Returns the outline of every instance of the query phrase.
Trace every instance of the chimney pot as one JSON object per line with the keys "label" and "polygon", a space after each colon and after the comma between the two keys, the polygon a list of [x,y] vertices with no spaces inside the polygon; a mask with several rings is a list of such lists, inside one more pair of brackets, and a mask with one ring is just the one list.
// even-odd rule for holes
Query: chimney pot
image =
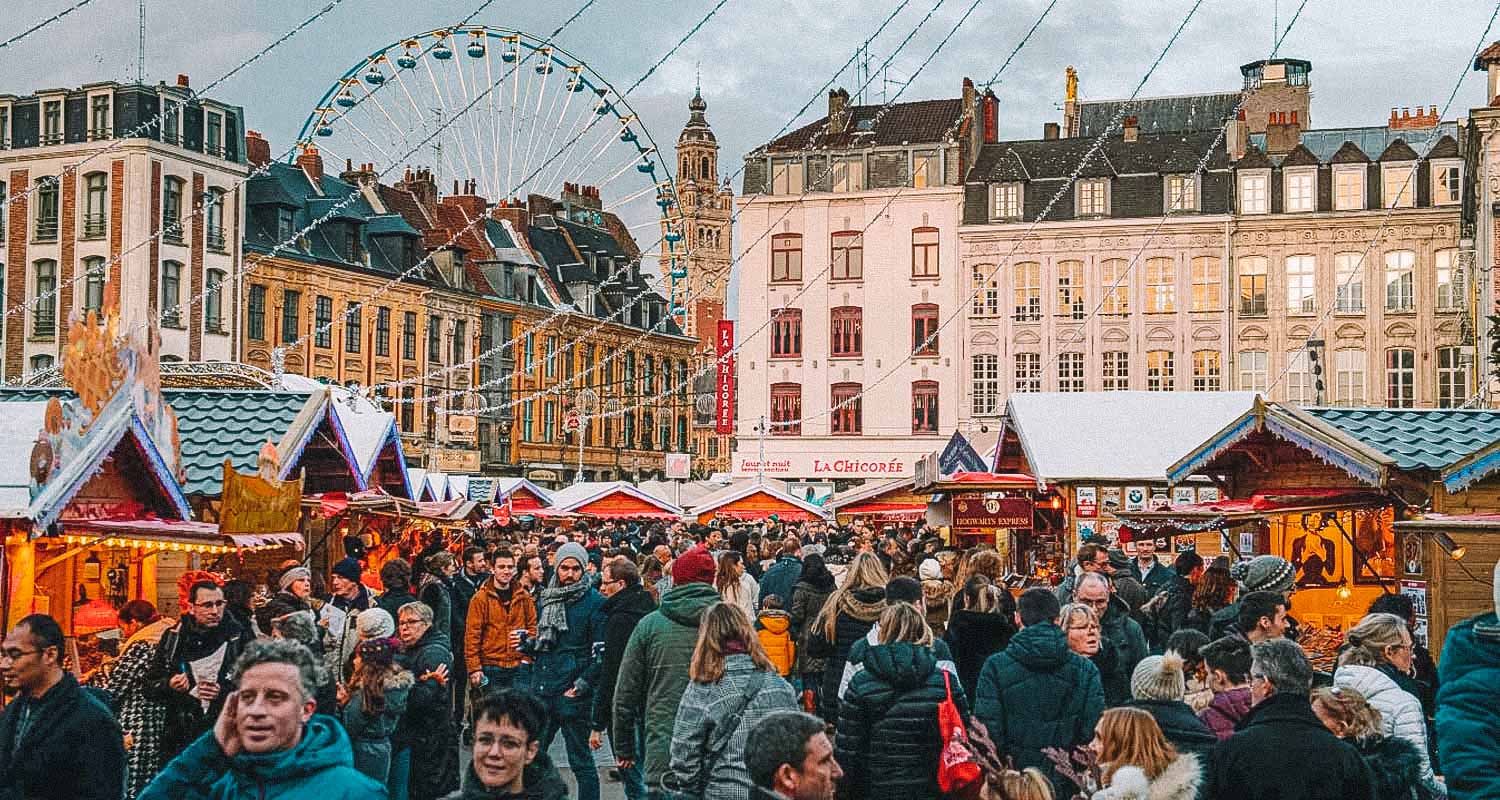
{"label": "chimney pot", "polygon": [[298,156],[296,162],[314,183],[320,183],[324,172],[323,162],[320,154],[316,146],[312,144],[307,144]]}
{"label": "chimney pot", "polygon": [[185,74],[177,74],[176,86],[184,88],[189,88],[190,84],[189,76]]}
{"label": "chimney pot", "polygon": [[1125,142],[1135,142],[1138,138],[1138,116],[1131,115],[1123,118],[1123,137]]}
{"label": "chimney pot", "polygon": [[1057,140],[1060,135],[1060,125],[1055,122],[1044,123],[1044,140]]}
{"label": "chimney pot", "polygon": [[247,130],[245,135],[246,143],[246,156],[248,163],[255,167],[262,167],[270,163],[271,159],[269,142],[257,131]]}

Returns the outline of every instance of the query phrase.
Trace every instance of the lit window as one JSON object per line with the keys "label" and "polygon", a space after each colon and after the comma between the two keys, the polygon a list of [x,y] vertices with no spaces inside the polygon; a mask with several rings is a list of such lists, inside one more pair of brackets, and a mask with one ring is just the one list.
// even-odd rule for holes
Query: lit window
{"label": "lit window", "polygon": [[1364,350],[1346,349],[1335,352],[1335,404],[1343,406],[1362,406],[1366,405],[1365,382],[1365,367],[1366,355]]}
{"label": "lit window", "polygon": [[1364,275],[1363,262],[1364,254],[1356,252],[1343,252],[1335,254],[1334,260],[1336,279],[1335,312],[1343,314],[1362,314],[1365,310],[1365,304],[1363,280]]}
{"label": "lit window", "polygon": [[911,274],[913,278],[935,278],[939,276],[940,259],[939,232],[937,228],[929,227],[920,227],[912,230],[912,265]]}
{"label": "lit window", "polygon": [[1084,392],[1084,354],[1076,352],[1065,352],[1058,355],[1058,392]]}
{"label": "lit window", "polygon": [[1173,353],[1169,351],[1147,351],[1147,391],[1170,391],[1174,389],[1173,362]]}
{"label": "lit window", "polygon": [[1107,391],[1124,391],[1129,389],[1129,351],[1104,351],[1103,356],[1103,389]]}
{"label": "lit window", "polygon": [[794,159],[773,159],[771,163],[772,177],[772,184],[771,194],[776,195],[801,195],[805,189],[803,163],[799,157]]}
{"label": "lit window", "polygon": [[1267,258],[1257,257],[1243,257],[1238,261],[1239,273],[1239,315],[1249,317],[1258,317],[1265,316],[1267,312]]}
{"label": "lit window", "polygon": [[1284,176],[1284,210],[1289,213],[1316,211],[1316,169],[1301,170],[1288,170]]}
{"label": "lit window", "polygon": [[1015,357],[1015,392],[1041,392],[1041,356],[1037,353],[1017,353]]}
{"label": "lit window", "polygon": [[859,435],[862,431],[861,386],[856,383],[839,383],[831,385],[830,432],[834,435]]}
{"label": "lit window", "polygon": [[1100,309],[1104,315],[1127,315],[1130,309],[1130,295],[1129,262],[1123,259],[1108,259],[1101,263],[1101,286],[1104,296]]}
{"label": "lit window", "polygon": [[1263,214],[1268,213],[1268,190],[1269,176],[1263,172],[1239,174],[1239,184],[1240,212],[1244,214]]}
{"label": "lit window", "polygon": [[1366,195],[1365,186],[1366,168],[1363,164],[1362,165],[1338,166],[1333,168],[1334,184],[1334,210],[1363,210],[1366,205]]}
{"label": "lit window", "polygon": [[1219,391],[1221,387],[1221,381],[1222,369],[1220,352],[1215,350],[1201,350],[1193,352],[1193,364],[1192,387],[1193,391]]}
{"label": "lit window", "polygon": [[1040,264],[1036,262],[1024,262],[1014,266],[1014,308],[1013,315],[1014,320],[1020,322],[1030,322],[1039,321],[1041,317],[1041,299]]}
{"label": "lit window", "polygon": [[995,275],[997,271],[994,264],[980,264],[973,267],[971,278],[973,295],[971,312],[974,317],[995,317],[999,315],[999,299],[1000,293],[999,282]]}
{"label": "lit window", "polygon": [[1382,165],[1382,203],[1385,208],[1412,208],[1415,191],[1415,164],[1407,163]]}
{"label": "lit window", "polygon": [[1166,207],[1168,212],[1196,211],[1198,206],[1197,197],[1197,182],[1193,174],[1176,174],[1166,176]]}
{"label": "lit window", "polygon": [[1222,274],[1219,258],[1211,256],[1200,256],[1192,259],[1190,266],[1192,282],[1192,310],[1197,312],[1223,311],[1222,298]]}
{"label": "lit window", "polygon": [[793,233],[773,235],[771,245],[771,282],[796,282],[802,280],[802,235]]}
{"label": "lit window", "polygon": [[1316,312],[1315,259],[1312,255],[1294,255],[1286,258],[1286,309],[1288,314],[1310,314]]}
{"label": "lit window", "polygon": [[1079,179],[1075,185],[1076,204],[1075,210],[1076,216],[1102,216],[1107,214],[1109,210],[1109,180],[1105,178]]}
{"label": "lit window", "polygon": [[1410,349],[1391,349],[1386,351],[1386,406],[1394,408],[1410,408],[1415,406],[1415,351]]}
{"label": "lit window", "polygon": [[971,357],[971,406],[973,414],[977,416],[993,415],[997,413],[1000,393],[1000,360],[997,354],[976,354]]}
{"label": "lit window", "polygon": [[1172,258],[1149,258],[1146,263],[1146,313],[1170,313],[1175,311],[1175,294],[1176,288],[1175,263]]}
{"label": "lit window", "polygon": [[1084,278],[1084,266],[1082,261],[1069,260],[1057,263],[1057,282],[1058,314],[1066,319],[1081,320],[1085,317]]}
{"label": "lit window", "polygon": [[1391,251],[1385,255],[1386,272],[1386,298],[1385,307],[1387,311],[1400,312],[1411,311],[1414,307],[1414,266],[1415,254],[1411,251]]}
{"label": "lit window", "polygon": [[1237,389],[1244,391],[1266,392],[1268,382],[1268,352],[1264,350],[1245,350],[1238,354],[1239,365],[1238,370],[1239,375]]}
{"label": "lit window", "polygon": [[1003,220],[1017,219],[1021,218],[1023,211],[1023,204],[1024,184],[1018,183],[1003,183],[992,185],[992,219]]}

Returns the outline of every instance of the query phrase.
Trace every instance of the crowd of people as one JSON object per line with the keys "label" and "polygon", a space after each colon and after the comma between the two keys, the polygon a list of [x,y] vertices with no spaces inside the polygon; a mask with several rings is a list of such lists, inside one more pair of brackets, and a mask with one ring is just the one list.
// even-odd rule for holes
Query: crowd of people
{"label": "crowd of people", "polygon": [[1130,556],[1099,541],[1080,545],[1073,571],[1057,585],[1014,591],[1006,563],[992,547],[956,549],[922,531],[771,522],[754,525],[521,525],[426,546],[378,565],[379,591],[367,586],[365,554],[357,538],[324,578],[296,561],[281,565],[262,588],[204,573],[184,575],[175,622],[141,599],[120,608],[120,654],[109,666],[81,679],[65,664],[65,636],[51,616],[31,614],[9,630],[0,653],[0,675],[15,696],[0,714],[0,800],[218,798],[564,798],[571,788],[547,753],[560,734],[578,799],[599,800],[602,780],[594,758],[608,738],[616,763],[607,773],[628,798],[973,800],[1423,799],[1500,796],[1500,709],[1492,698],[1500,658],[1500,625],[1491,613],[1451,629],[1441,676],[1414,634],[1411,600],[1384,594],[1350,630],[1332,673],[1317,673],[1296,639],[1293,568],[1276,555],[1207,563],[1190,550],[1165,561],[1150,540],[1136,541]]}

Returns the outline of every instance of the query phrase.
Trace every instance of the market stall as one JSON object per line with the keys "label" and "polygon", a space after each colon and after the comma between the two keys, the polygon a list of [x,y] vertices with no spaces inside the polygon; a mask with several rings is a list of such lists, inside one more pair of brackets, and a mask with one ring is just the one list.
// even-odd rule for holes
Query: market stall
{"label": "market stall", "polygon": [[888,526],[911,527],[924,522],[929,497],[913,492],[913,478],[899,478],[870,482],[838,493],[828,501],[826,507],[841,525],[849,525],[858,520],[877,528]]}
{"label": "market stall", "polygon": [[687,511],[687,515],[704,524],[715,520],[747,522],[761,522],[772,518],[782,522],[805,522],[827,520],[827,512],[822,508],[792,494],[783,482],[772,478],[742,480],[704,497]]}
{"label": "market stall", "polygon": [[1036,479],[1025,473],[961,472],[944,475],[940,471],[938,453],[918,460],[913,490],[917,494],[930,496],[926,520],[949,544],[962,549],[980,545],[993,546],[1006,562],[1010,571],[1025,581],[1047,582],[1063,568],[1064,530],[1057,515],[1062,505],[1059,497],[1039,490]]}
{"label": "market stall", "polygon": [[552,493],[553,511],[596,519],[644,520],[669,522],[681,519],[684,510],[667,500],[648,493],[632,484],[621,481],[576,483]]}

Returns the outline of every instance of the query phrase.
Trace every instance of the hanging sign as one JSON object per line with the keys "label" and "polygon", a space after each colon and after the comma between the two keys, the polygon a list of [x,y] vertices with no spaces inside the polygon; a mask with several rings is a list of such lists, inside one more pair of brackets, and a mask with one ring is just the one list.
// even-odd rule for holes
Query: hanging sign
{"label": "hanging sign", "polygon": [[953,526],[960,528],[1011,528],[1030,529],[1032,525],[1033,501],[1028,498],[986,498],[975,495],[958,495],[953,500]]}
{"label": "hanging sign", "polygon": [[718,321],[715,345],[717,364],[717,369],[714,399],[715,403],[715,432],[721,434],[730,434],[734,432],[735,409],[735,392],[734,373],[735,369],[734,340],[734,323],[731,319]]}
{"label": "hanging sign", "polygon": [[1098,491],[1096,486],[1079,486],[1075,490],[1076,515],[1081,518],[1092,518],[1098,515]]}

